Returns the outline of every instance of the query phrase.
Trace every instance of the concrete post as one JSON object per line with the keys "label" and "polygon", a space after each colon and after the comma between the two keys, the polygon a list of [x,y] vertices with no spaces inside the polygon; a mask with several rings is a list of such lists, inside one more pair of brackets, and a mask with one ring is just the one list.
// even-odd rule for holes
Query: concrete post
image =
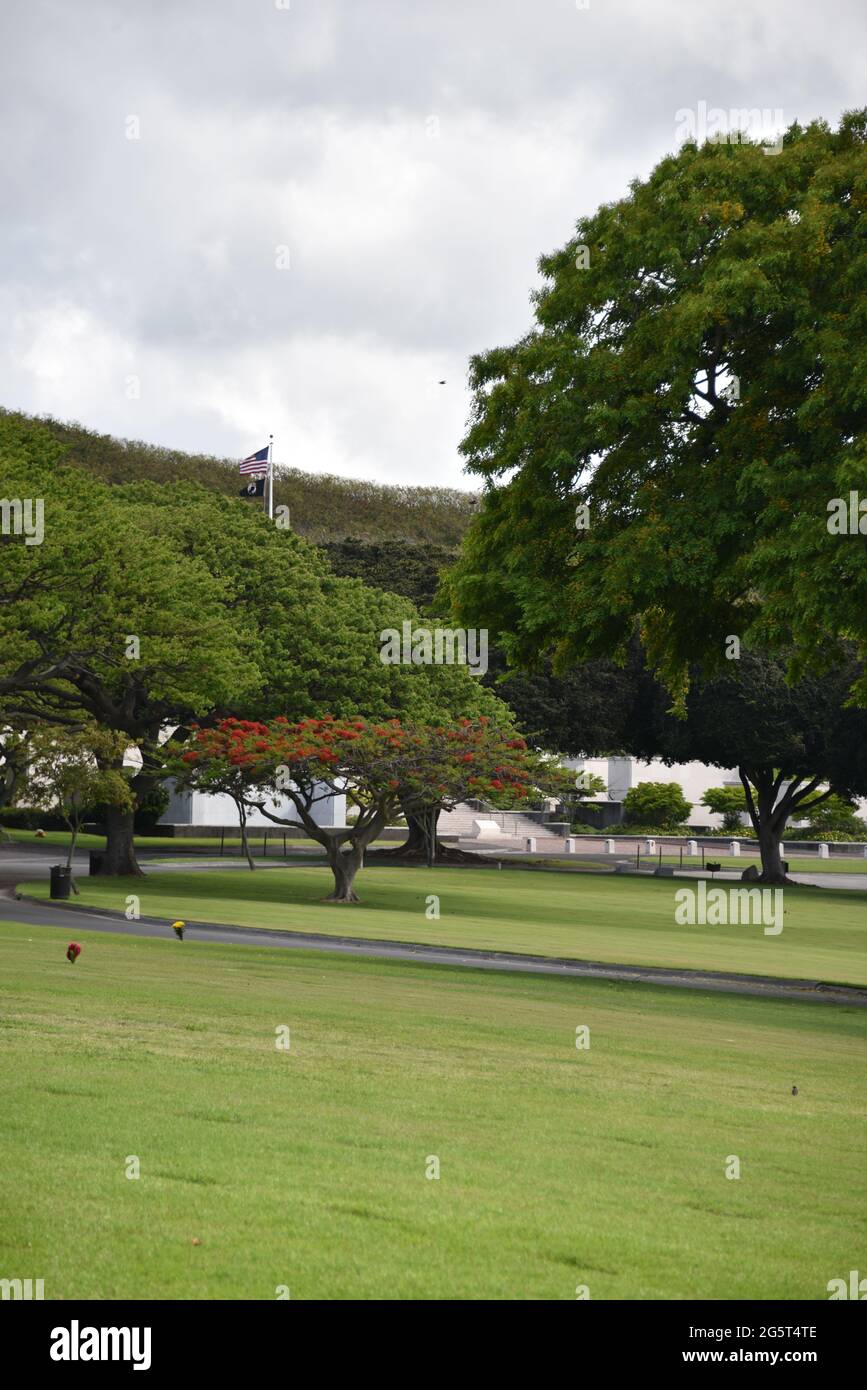
{"label": "concrete post", "polygon": [[698,847],[696,839],[689,839],[687,842],[686,849],[687,855],[691,857],[696,857],[698,854]]}
{"label": "concrete post", "polygon": [[826,843],[820,843],[818,847],[818,852],[819,858],[828,859],[830,854],[829,845]]}
{"label": "concrete post", "polygon": [[525,844],[526,851],[536,853],[537,843],[536,837],[526,837]]}
{"label": "concrete post", "polygon": [[568,853],[574,853],[576,849],[576,840],[572,837],[566,837],[565,842],[565,851]]}
{"label": "concrete post", "polygon": [[[605,840],[605,854],[613,854],[616,852],[615,841],[612,837]],[[865,857],[867,857],[867,845],[865,845]]]}
{"label": "concrete post", "polygon": [[656,840],[652,838],[647,838],[645,841],[645,853],[649,855],[656,853]]}
{"label": "concrete post", "polygon": [[733,839],[730,843],[730,854],[734,857],[740,857],[741,851],[741,847],[739,842]]}

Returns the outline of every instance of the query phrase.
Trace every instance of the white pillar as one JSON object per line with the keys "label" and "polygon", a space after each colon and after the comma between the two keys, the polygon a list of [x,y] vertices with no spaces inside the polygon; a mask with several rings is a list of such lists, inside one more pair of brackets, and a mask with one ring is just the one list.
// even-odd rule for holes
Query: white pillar
{"label": "white pillar", "polygon": [[739,842],[733,839],[730,843],[730,854],[734,857],[739,857],[741,852],[741,847]]}
{"label": "white pillar", "polygon": [[572,837],[567,837],[565,840],[565,851],[568,853],[574,853],[576,849],[576,840]]}
{"label": "white pillar", "polygon": [[687,842],[686,849],[687,855],[692,857],[698,855],[698,847],[696,839],[689,839]]}
{"label": "white pillar", "polygon": [[829,845],[826,843],[820,843],[818,847],[818,854],[821,859],[829,859]]}
{"label": "white pillar", "polygon": [[656,840],[652,838],[647,838],[645,841],[645,853],[649,855],[656,853]]}
{"label": "white pillar", "polygon": [[537,842],[535,837],[527,837],[525,843],[526,850],[529,852],[536,852]]}
{"label": "white pillar", "polygon": [[[614,838],[607,838],[605,841],[605,854],[612,854],[616,853],[615,842]],[[865,845],[865,857],[867,857],[867,845]]]}

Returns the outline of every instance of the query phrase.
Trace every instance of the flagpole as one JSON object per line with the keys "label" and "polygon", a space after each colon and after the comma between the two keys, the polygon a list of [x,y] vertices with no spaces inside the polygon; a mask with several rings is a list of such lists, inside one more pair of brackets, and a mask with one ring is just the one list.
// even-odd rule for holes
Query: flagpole
{"label": "flagpole", "polygon": [[267,513],[269,520],[273,520],[273,435],[269,435],[269,449],[267,483]]}

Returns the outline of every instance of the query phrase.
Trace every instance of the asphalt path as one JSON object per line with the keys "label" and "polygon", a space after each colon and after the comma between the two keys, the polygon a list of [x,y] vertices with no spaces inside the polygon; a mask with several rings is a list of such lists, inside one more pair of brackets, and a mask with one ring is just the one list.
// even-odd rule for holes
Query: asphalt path
{"label": "asphalt path", "polygon": [[[575,978],[592,978],[768,998],[831,1003],[867,1009],[867,990],[813,981],[657,967],[636,966],[380,940],[265,929],[242,928],[213,923],[187,923],[182,950],[188,941],[326,952],[354,956],[497,971]],[[0,921],[51,927],[66,935],[86,931],[175,940],[168,919],[144,918],[129,922],[122,914],[56,903],[43,903],[16,897],[15,884],[25,878],[47,877],[49,865],[56,854],[10,851],[0,857]],[[87,861],[75,864],[81,874]]]}

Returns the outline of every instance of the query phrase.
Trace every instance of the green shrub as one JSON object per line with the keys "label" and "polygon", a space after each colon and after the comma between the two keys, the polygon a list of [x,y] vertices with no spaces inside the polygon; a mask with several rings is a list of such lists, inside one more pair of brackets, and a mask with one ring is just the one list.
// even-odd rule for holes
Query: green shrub
{"label": "green shrub", "polygon": [[675,828],[687,820],[693,807],[685,798],[682,787],[678,783],[642,782],[628,791],[624,801],[624,823],[629,826],[654,826],[662,830]]}
{"label": "green shrub", "polygon": [[743,831],[742,815],[747,811],[746,796],[743,787],[725,786],[707,789],[703,795],[700,804],[712,812],[723,817],[722,830],[736,834]]}
{"label": "green shrub", "polygon": [[68,830],[69,828],[62,816],[35,808],[27,807],[8,807],[0,811],[0,823],[8,828],[14,828],[32,830],[38,829],[49,830]]}

